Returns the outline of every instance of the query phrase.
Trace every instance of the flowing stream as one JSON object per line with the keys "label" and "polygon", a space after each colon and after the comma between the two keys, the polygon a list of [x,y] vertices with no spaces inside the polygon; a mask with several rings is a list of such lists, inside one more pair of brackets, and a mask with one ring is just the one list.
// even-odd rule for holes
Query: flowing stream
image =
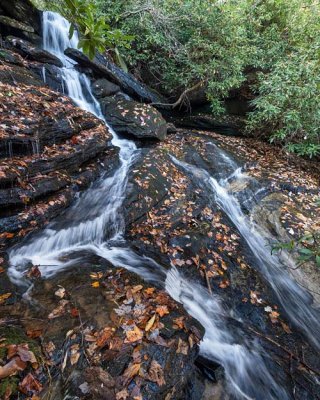
{"label": "flowing stream", "polygon": [[[139,154],[133,141],[120,138],[109,128],[113,135],[112,144],[120,148],[120,166],[113,174],[102,177],[99,182],[86,191],[65,214],[62,219],[58,219],[41,232],[31,237],[10,251],[10,277],[16,284],[23,282],[27,262],[31,261],[35,265],[39,265],[43,277],[48,277],[71,265],[81,250],[90,251],[108,260],[115,265],[124,267],[139,274],[148,280],[162,282],[169,294],[176,300],[182,303],[188,312],[204,326],[206,331],[201,347],[201,352],[207,357],[221,364],[224,368],[230,392],[239,399],[285,400],[291,398],[272,375],[272,371],[268,369],[262,349],[255,343],[244,340],[241,344],[228,328],[226,318],[228,311],[223,309],[218,298],[209,294],[205,289],[183,277],[174,267],[169,272],[150,258],[138,255],[130,249],[123,238],[125,223],[121,209],[126,191],[129,171]],[[199,184],[205,186],[209,191],[208,202],[216,202],[233,222],[256,258],[259,271],[268,281],[291,320],[307,335],[314,345],[319,346],[320,322],[309,303],[309,297],[294,281],[289,278],[278,258],[271,255],[265,241],[264,234],[244,215],[236,198],[227,191],[230,179],[245,179],[238,165],[219,149],[215,148],[228,171],[229,177],[219,177],[219,181],[204,170],[173,158],[174,163],[196,179]],[[77,48],[78,38],[77,33],[69,40],[69,23],[56,13],[45,12],[43,19],[43,47],[61,59],[64,66],[60,70],[66,94],[72,98],[77,105],[104,120],[99,104],[92,94],[89,78],[74,68],[74,62],[64,55],[64,50],[69,47]]]}

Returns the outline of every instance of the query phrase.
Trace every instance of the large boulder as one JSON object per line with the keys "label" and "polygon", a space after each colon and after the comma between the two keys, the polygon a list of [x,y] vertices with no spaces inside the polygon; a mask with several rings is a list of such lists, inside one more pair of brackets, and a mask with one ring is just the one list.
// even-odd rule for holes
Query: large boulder
{"label": "large boulder", "polygon": [[151,138],[160,140],[164,140],[166,138],[167,130],[167,124],[160,112],[150,105],[143,104],[130,100],[128,100],[120,96],[113,96],[101,100],[102,111],[107,121],[117,133],[132,135],[140,139],[146,139]]}
{"label": "large boulder", "polygon": [[102,98],[114,95],[120,91],[120,87],[117,85],[105,79],[99,79],[93,83],[92,88],[94,94],[97,99]]}
{"label": "large boulder", "polygon": [[2,10],[2,14],[10,18],[23,23],[23,24],[33,28],[33,33],[41,34],[41,12],[34,6],[30,0],[0,0],[0,9]]}
{"label": "large boulder", "polygon": [[150,89],[138,80],[131,74],[127,73],[117,66],[108,58],[98,53],[92,61],[79,50],[69,48],[65,52],[66,55],[77,62],[82,67],[89,68],[98,76],[109,80],[119,86],[127,94],[140,101],[147,103],[161,103],[165,102],[161,96]]}
{"label": "large boulder", "polygon": [[7,42],[21,54],[29,60],[38,61],[38,62],[52,64],[58,67],[62,67],[63,65],[60,59],[47,51],[38,47],[34,45],[30,42],[22,39],[11,36],[7,37]]}

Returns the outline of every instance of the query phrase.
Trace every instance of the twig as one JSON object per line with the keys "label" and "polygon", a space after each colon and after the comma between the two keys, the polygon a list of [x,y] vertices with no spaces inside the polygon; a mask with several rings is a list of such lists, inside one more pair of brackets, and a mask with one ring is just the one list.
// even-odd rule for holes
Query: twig
{"label": "twig", "polygon": [[277,342],[261,333],[257,331],[253,328],[249,326],[245,328],[249,329],[248,330],[268,341],[284,351],[285,352],[293,359],[294,359],[302,365],[307,369],[317,375],[320,376],[320,371],[315,370],[315,369],[307,364],[289,350]]}
{"label": "twig", "polygon": [[206,281],[208,288],[209,293],[212,295],[212,291],[209,278],[206,270],[204,271],[205,275]]}
{"label": "twig", "polygon": [[175,108],[186,100],[189,93],[194,91],[204,86],[205,82],[206,81],[201,81],[199,82],[190,88],[186,89],[180,96],[176,102],[172,103],[151,103],[151,105],[157,107],[155,106],[164,107],[169,107],[173,109]]}

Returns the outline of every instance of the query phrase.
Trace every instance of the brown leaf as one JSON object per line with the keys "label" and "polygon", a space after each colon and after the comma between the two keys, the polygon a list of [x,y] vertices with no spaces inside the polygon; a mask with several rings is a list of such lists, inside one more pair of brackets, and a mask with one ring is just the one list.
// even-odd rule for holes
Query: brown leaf
{"label": "brown leaf", "polygon": [[184,329],[184,319],[186,319],[183,316],[173,319],[174,324],[173,327],[175,329]]}
{"label": "brown leaf", "polygon": [[0,365],[0,379],[3,379],[9,376],[14,375],[19,371],[21,371],[25,369],[27,365],[27,364],[20,359],[21,358],[17,356],[10,360],[7,364],[2,367]]}
{"label": "brown leaf", "polygon": [[114,332],[112,329],[112,328],[107,327],[102,331],[99,334],[98,338],[96,342],[97,347],[101,348],[105,346],[110,338],[111,338]]}
{"label": "brown leaf", "polygon": [[66,292],[65,288],[61,287],[60,286],[58,290],[56,290],[55,295],[61,299],[64,298],[64,297],[66,293]]}
{"label": "brown leaf", "polygon": [[80,357],[80,353],[76,351],[71,351],[70,360],[71,365],[75,365],[78,361]]}
{"label": "brown leaf", "polygon": [[30,372],[23,380],[20,384],[19,387],[20,391],[27,395],[30,393],[34,394],[37,393],[41,392],[42,388],[42,386]]}
{"label": "brown leaf", "polygon": [[27,336],[30,338],[37,338],[41,337],[43,333],[43,329],[30,329],[26,331]]}
{"label": "brown leaf", "polygon": [[143,332],[135,325],[133,329],[128,331],[126,331],[126,336],[125,343],[131,343],[142,339],[143,335]]}
{"label": "brown leaf", "polygon": [[136,285],[138,286],[134,286],[132,289],[132,293],[134,294],[142,290],[143,288],[143,286],[141,285]]}
{"label": "brown leaf", "polygon": [[52,319],[59,317],[64,314],[65,314],[66,310],[65,309],[66,305],[70,302],[66,300],[60,300],[59,302],[59,306],[52,311],[47,318]]}
{"label": "brown leaf", "polygon": [[176,353],[180,353],[186,355],[188,354],[189,348],[188,343],[187,343],[180,338],[179,338],[178,342],[178,346],[176,352]]}
{"label": "brown leaf", "polygon": [[125,389],[122,390],[116,394],[116,400],[126,400],[129,395],[128,391]]}
{"label": "brown leaf", "polygon": [[151,295],[155,292],[155,288],[148,288],[144,290],[144,293],[147,295]]}
{"label": "brown leaf", "polygon": [[40,278],[41,276],[41,271],[40,271],[38,266],[36,265],[34,266],[33,266],[27,271],[26,276],[29,278]]}
{"label": "brown leaf", "polygon": [[158,384],[158,386],[161,386],[165,384],[164,373],[162,368],[160,364],[155,360],[154,359],[151,363],[150,368],[148,372],[148,378],[149,380]]}
{"label": "brown leaf", "polygon": [[280,322],[282,327],[285,332],[289,334],[293,332],[291,331],[289,326],[283,322],[281,320]]}
{"label": "brown leaf", "polygon": [[124,386],[126,386],[132,379],[135,376],[139,373],[141,365],[140,363],[136,364],[131,363],[124,372],[123,374],[124,382]]}

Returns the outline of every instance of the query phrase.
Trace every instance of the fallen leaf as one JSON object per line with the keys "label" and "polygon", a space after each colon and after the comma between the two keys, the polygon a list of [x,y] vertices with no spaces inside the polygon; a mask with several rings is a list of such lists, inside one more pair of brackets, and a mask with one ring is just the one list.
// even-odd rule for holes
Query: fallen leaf
{"label": "fallen leaf", "polygon": [[31,393],[33,394],[41,392],[42,388],[42,386],[30,372],[23,380],[20,384],[19,387],[20,391],[27,395]]}
{"label": "fallen leaf", "polygon": [[72,307],[70,311],[70,314],[72,318],[78,318],[79,316],[79,311],[76,307]]}
{"label": "fallen leaf", "polygon": [[150,318],[146,325],[145,330],[147,332],[151,329],[154,323],[156,318],[156,314],[154,314],[152,318]]}
{"label": "fallen leaf", "polygon": [[27,336],[30,338],[37,338],[41,337],[43,333],[43,329],[30,329],[26,331]]}
{"label": "fallen leaf", "polygon": [[141,285],[136,285],[138,286],[134,286],[132,289],[132,292],[133,294],[138,292],[142,290],[143,288],[143,286]]}
{"label": "fallen leaf", "polygon": [[55,294],[56,296],[62,299],[65,296],[66,292],[65,288],[61,287],[55,292]]}
{"label": "fallen leaf", "polygon": [[156,312],[160,315],[158,316],[162,317],[167,314],[169,314],[169,311],[167,306],[165,305],[161,305],[163,306],[159,306],[156,308]]}
{"label": "fallen leaf", "polygon": [[162,368],[160,364],[155,360],[154,359],[151,363],[150,368],[148,372],[148,378],[149,380],[158,384],[158,386],[161,386],[165,384],[164,373]]}
{"label": "fallen leaf", "polygon": [[12,294],[10,293],[6,293],[1,295],[0,296],[0,305],[5,303],[6,300],[10,297],[11,297]]}
{"label": "fallen leaf", "polygon": [[114,332],[112,329],[107,327],[100,333],[96,341],[96,345],[100,348],[104,347],[107,343],[108,341],[112,336]]}
{"label": "fallen leaf", "polygon": [[141,365],[140,363],[136,364],[131,363],[124,372],[123,374],[124,382],[125,387],[132,379],[135,376],[139,373]]}
{"label": "fallen leaf", "polygon": [[10,360],[7,364],[2,367],[0,365],[0,379],[3,379],[9,376],[15,375],[17,372],[22,371],[27,367],[27,363],[22,361],[18,356]]}
{"label": "fallen leaf", "polygon": [[126,336],[125,343],[131,343],[142,339],[143,335],[143,332],[135,325],[133,329],[131,330],[126,331]]}
{"label": "fallen leaf", "polygon": [[173,328],[176,329],[184,329],[184,317],[182,316],[174,319],[173,320],[174,323]]}
{"label": "fallen leaf", "polygon": [[129,395],[128,391],[125,389],[122,390],[116,394],[116,400],[126,400]]}
{"label": "fallen leaf", "polygon": [[70,361],[71,365],[75,365],[78,361],[80,357],[80,353],[78,352],[71,352],[70,359]]}
{"label": "fallen leaf", "polygon": [[98,288],[100,285],[99,281],[95,281],[93,282],[92,282],[91,286],[95,288]]}
{"label": "fallen leaf", "polygon": [[70,302],[66,300],[60,300],[59,302],[59,306],[52,311],[47,318],[52,319],[59,317],[64,314],[65,314],[66,310],[65,309],[66,305]]}
{"label": "fallen leaf", "polygon": [[291,331],[289,326],[283,322],[281,320],[280,322],[282,327],[285,332],[289,334],[293,332]]}
{"label": "fallen leaf", "polygon": [[101,272],[92,272],[94,273],[90,273],[90,277],[93,279],[101,279],[103,277],[103,273]]}
{"label": "fallen leaf", "polygon": [[178,346],[176,352],[176,353],[185,354],[183,355],[188,355],[189,347],[188,343],[184,341],[180,338],[179,338],[178,342]]}

